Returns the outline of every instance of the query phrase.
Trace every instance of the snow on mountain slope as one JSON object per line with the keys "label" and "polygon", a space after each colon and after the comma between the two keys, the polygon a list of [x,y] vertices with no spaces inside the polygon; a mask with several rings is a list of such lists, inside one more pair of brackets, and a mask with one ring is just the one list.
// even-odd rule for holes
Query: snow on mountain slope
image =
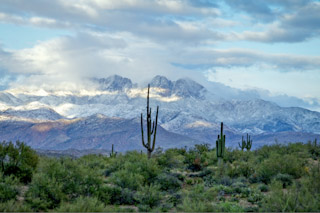
{"label": "snow on mountain slope", "polygon": [[[280,133],[284,136],[294,132],[299,133],[301,138],[314,134],[320,134],[320,113],[296,107],[281,107],[273,103],[256,98],[235,100],[226,100],[191,79],[180,79],[172,81],[163,76],[157,76],[151,80],[150,106],[154,110],[159,104],[159,124],[167,131],[187,136],[196,140],[207,142],[214,140],[219,131],[220,122],[224,121],[229,139],[237,141],[241,134],[248,133],[261,136],[261,141]],[[99,113],[109,117],[117,117],[129,120],[139,118],[141,113],[146,114],[146,95],[147,91],[145,87],[139,87],[129,79],[118,76],[112,76],[106,79],[94,80],[100,90],[92,91],[43,91],[35,94],[9,91],[0,93],[0,106],[3,113],[29,118],[49,120],[56,120],[62,118],[86,118]]]}
{"label": "snow on mountain slope", "polygon": [[27,118],[39,120],[49,120],[53,121],[54,120],[58,120],[64,118],[64,117],[59,114],[55,111],[49,108],[38,108],[40,109],[24,110],[16,110],[8,109],[2,112],[0,112],[0,115],[8,115],[23,118]]}

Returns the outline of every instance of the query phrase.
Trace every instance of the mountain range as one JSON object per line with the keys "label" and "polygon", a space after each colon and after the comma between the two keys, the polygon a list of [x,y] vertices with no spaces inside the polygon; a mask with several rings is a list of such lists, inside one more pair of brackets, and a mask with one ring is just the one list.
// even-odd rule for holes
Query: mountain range
{"label": "mountain range", "polygon": [[[140,114],[146,115],[146,105],[147,85],[140,86],[129,79],[115,75],[107,78],[89,80],[96,86],[87,90],[75,91],[46,91],[30,92],[9,90],[0,92],[0,120],[1,140],[13,141],[18,140],[24,141],[34,148],[46,150],[87,149],[110,149],[112,143],[118,151],[137,150],[142,150],[140,126]],[[220,92],[223,88],[218,85],[204,86],[191,79],[185,78],[172,81],[163,76],[155,76],[150,82],[151,87],[150,96],[150,106],[154,109],[159,105],[159,126],[156,145],[165,148],[189,146],[200,143],[210,143],[213,147],[220,130],[220,123],[224,121],[227,147],[236,147],[242,136],[249,132],[253,140],[253,146],[257,147],[277,141],[282,143],[293,142],[305,142],[316,138],[320,139],[320,113],[297,107],[282,107],[272,102],[249,96],[245,98],[227,98]]]}

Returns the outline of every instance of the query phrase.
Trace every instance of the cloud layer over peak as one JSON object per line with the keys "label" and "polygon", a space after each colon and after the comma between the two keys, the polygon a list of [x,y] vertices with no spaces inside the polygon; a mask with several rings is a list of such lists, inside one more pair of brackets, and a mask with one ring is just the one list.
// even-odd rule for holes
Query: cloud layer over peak
{"label": "cloud layer over peak", "polygon": [[[315,83],[320,81],[320,54],[319,50],[320,42],[320,2],[316,0],[249,0],[245,1],[231,0],[201,0],[197,1],[189,0],[62,0],[2,0],[0,6],[0,88],[2,89],[19,85],[33,85],[44,87],[54,87],[58,84],[65,86],[68,81],[73,85],[80,85],[85,78],[104,77],[114,74],[120,74],[138,82],[146,81],[159,74],[174,79],[185,76],[200,79],[206,78],[239,88],[256,88],[258,84],[263,89],[280,94],[320,100],[319,92],[315,92],[319,86]],[[265,79],[273,78],[283,78],[279,85],[271,81],[266,83]],[[294,82],[301,85],[310,85],[303,88],[293,88]]]}

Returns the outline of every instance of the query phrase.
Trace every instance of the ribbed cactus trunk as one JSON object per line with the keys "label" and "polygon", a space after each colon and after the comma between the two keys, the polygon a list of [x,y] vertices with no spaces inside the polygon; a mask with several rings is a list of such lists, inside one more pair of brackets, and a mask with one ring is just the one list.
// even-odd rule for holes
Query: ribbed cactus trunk
{"label": "ribbed cactus trunk", "polygon": [[246,142],[243,137],[242,135],[242,140],[241,145],[239,142],[238,144],[241,149],[242,152],[246,147],[247,146]]}
{"label": "ribbed cactus trunk", "polygon": [[111,150],[110,157],[116,157],[117,153],[118,152],[114,152],[114,144],[112,144],[112,149]]}
{"label": "ribbed cactus trunk", "polygon": [[[155,123],[154,120],[152,123],[151,116],[152,114],[151,109],[149,106],[149,98],[150,84],[148,85],[147,102],[147,142],[146,144],[144,139],[143,122],[143,115],[141,112],[141,127],[142,141],[142,145],[147,149],[148,155],[147,153],[149,160],[151,157],[151,153],[154,151],[156,138],[157,126],[158,116],[159,106],[157,106],[156,119]],[[152,140],[152,136],[153,134],[153,138]]]}
{"label": "ribbed cactus trunk", "polygon": [[250,137],[247,132],[247,138],[246,147],[247,151],[250,151],[252,146],[252,140],[250,140]]}
{"label": "ribbed cactus trunk", "polygon": [[224,134],[223,136],[223,122],[221,122],[221,132],[219,136],[218,134],[218,138],[216,142],[216,152],[218,160],[218,163],[220,166],[223,161],[224,154],[225,150],[225,138],[226,138]]}

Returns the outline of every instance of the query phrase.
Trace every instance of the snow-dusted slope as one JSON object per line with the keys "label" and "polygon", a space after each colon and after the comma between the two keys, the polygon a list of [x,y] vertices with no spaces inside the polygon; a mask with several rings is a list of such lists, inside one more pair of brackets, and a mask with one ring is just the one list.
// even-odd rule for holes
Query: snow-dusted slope
{"label": "snow-dusted slope", "polygon": [[[171,81],[163,76],[156,76],[151,82],[150,105],[154,110],[158,104],[160,106],[159,117],[159,124],[166,130],[206,142],[214,140],[219,129],[220,122],[224,122],[230,138],[236,140],[238,136],[247,132],[253,135],[270,135],[278,133],[284,135],[293,132],[307,134],[320,134],[320,113],[300,108],[285,108],[264,100],[252,98],[247,100],[226,100],[191,79],[180,79],[176,81]],[[99,113],[111,117],[118,117],[126,119],[139,118],[141,113],[146,114],[146,88],[139,87],[129,79],[118,76],[112,76],[105,79],[93,80],[97,85],[98,90],[78,91],[43,91],[39,93],[29,93],[8,91],[0,93],[0,107],[2,114],[41,120],[55,120],[63,118],[84,118]]]}

